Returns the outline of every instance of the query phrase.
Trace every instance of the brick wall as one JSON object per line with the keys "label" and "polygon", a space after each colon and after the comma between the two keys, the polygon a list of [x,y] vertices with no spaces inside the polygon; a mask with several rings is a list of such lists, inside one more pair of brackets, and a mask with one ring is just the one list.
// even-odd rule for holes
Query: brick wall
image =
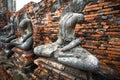
{"label": "brick wall", "polygon": [[78,37],[82,37],[85,39],[82,42],[82,46],[88,50],[98,58],[99,58],[100,62],[100,70],[101,72],[106,74],[106,73],[110,75],[119,76],[120,78],[120,49],[119,51],[120,46],[119,41],[120,43],[120,4],[119,4],[120,2],[108,1],[101,2],[101,1],[97,4],[95,4],[87,6],[84,11],[86,21],[88,21],[88,22],[76,26],[76,36]]}
{"label": "brick wall", "polygon": [[[85,22],[82,24],[77,24],[75,29],[76,37],[81,38],[83,39],[81,44],[80,45],[89,51],[97,57],[100,61],[100,72],[107,74],[110,76],[120,77],[120,36],[120,2],[119,0],[113,1],[115,0],[99,0],[98,3],[89,4],[84,10],[85,18],[86,22]],[[20,12],[22,12],[22,10],[26,10],[29,14],[33,23],[34,31],[34,47],[38,45],[51,43],[55,41],[56,41],[59,30],[59,21],[61,14],[61,13],[64,8],[68,3],[69,2],[66,2],[60,6],[62,7],[58,9],[54,12],[51,11],[51,7],[56,3],[56,0],[48,0],[48,2],[45,1],[47,0],[44,0],[37,4],[35,3],[30,3],[21,9]],[[33,10],[37,5],[41,5],[39,9],[34,12]]]}

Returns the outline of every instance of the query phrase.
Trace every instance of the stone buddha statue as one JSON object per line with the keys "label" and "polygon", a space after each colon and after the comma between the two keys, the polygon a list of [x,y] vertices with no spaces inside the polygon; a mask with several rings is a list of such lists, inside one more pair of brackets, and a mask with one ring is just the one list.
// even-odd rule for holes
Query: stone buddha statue
{"label": "stone buddha statue", "polygon": [[11,41],[10,44],[15,46],[15,47],[19,48],[23,50],[30,50],[32,48],[33,42],[33,36],[32,38],[33,32],[32,23],[30,19],[28,17],[26,13],[19,16],[19,23],[18,28],[20,29],[21,37],[19,37]]}
{"label": "stone buddha statue", "polygon": [[2,28],[3,29],[1,30],[6,32],[6,34],[2,36],[0,36],[0,39],[2,42],[9,43],[11,40],[16,38],[15,34],[15,30],[14,21],[15,15],[12,15],[10,18],[10,20],[7,25]]}
{"label": "stone buddha statue", "polygon": [[4,49],[5,52],[8,58],[10,56],[15,52],[11,51],[11,48],[14,46],[10,45],[10,41],[11,41],[16,38],[15,31],[16,31],[15,28],[16,26],[13,24],[15,23],[14,20],[16,16],[14,15],[12,15],[9,20],[8,24],[2,28],[2,32],[5,33],[4,35],[0,36],[0,39],[2,46],[1,48],[5,48]]}
{"label": "stone buddha statue", "polygon": [[59,62],[72,67],[84,70],[93,71],[97,70],[99,67],[99,62],[97,58],[85,49],[80,46],[81,41],[79,40],[81,39],[76,39],[74,34],[75,34],[74,30],[77,23],[79,23],[79,24],[84,21],[84,15],[81,13],[84,8],[87,4],[91,2],[95,1],[97,0],[74,0],[69,4],[68,4],[63,11],[62,16],[59,23],[60,28],[59,31],[59,35],[57,41],[51,44],[44,45],[38,46],[34,48],[34,53],[39,56],[52,57],[52,56]]}

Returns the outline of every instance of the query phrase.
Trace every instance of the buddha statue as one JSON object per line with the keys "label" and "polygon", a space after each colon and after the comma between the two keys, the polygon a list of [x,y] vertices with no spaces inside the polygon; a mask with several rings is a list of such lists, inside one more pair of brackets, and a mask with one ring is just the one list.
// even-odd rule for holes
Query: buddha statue
{"label": "buddha statue", "polygon": [[6,34],[2,36],[0,36],[0,39],[2,42],[9,43],[11,40],[16,38],[15,33],[14,19],[15,16],[13,14],[10,18],[10,20],[7,25],[2,28],[3,33],[5,31]]}
{"label": "buddha statue", "polygon": [[59,22],[59,35],[57,41],[51,44],[44,45],[38,46],[34,48],[34,53],[39,56],[48,57],[53,57],[59,62],[72,67],[84,70],[90,71],[94,71],[98,69],[99,67],[99,60],[93,55],[85,49],[80,46],[81,40],[79,38],[77,39],[74,34],[76,33],[74,31],[76,24],[81,24],[84,20],[84,16],[82,12],[82,11],[87,4],[91,2],[95,1],[97,0],[74,0],[69,4],[68,4],[63,11],[61,18]]}
{"label": "buddha statue", "polygon": [[8,58],[10,56],[15,52],[11,51],[11,48],[14,47],[10,45],[10,41],[11,41],[16,38],[15,32],[16,30],[15,29],[14,20],[16,16],[14,15],[12,15],[9,20],[7,25],[2,28],[2,32],[5,33],[4,35],[0,36],[0,39],[2,47],[0,48],[3,48]]}
{"label": "buddha statue", "polygon": [[21,14],[18,18],[19,23],[18,27],[20,31],[21,35],[21,37],[19,37],[11,41],[10,44],[15,46],[15,47],[19,48],[23,50],[30,50],[32,48],[33,42],[33,36],[32,38],[33,32],[32,23],[30,19],[28,17],[27,13],[23,14]]}

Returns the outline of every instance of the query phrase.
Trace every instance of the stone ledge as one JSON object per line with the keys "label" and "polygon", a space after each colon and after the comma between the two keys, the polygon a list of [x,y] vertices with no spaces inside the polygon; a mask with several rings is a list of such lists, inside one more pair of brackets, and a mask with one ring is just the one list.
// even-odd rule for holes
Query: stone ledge
{"label": "stone ledge", "polygon": [[23,69],[29,66],[34,65],[33,60],[34,62],[35,56],[32,51],[33,50],[27,51],[25,51],[18,48],[13,48],[12,51],[13,49],[14,53],[12,56],[12,60],[15,65],[20,69]]}
{"label": "stone ledge", "polygon": [[64,65],[60,63],[56,62],[56,60],[52,59],[53,60],[46,58],[39,58],[35,60],[34,59],[34,63],[39,67],[35,69],[34,72],[34,76],[38,77],[38,79],[47,80],[54,80],[52,79],[59,80],[79,80],[79,79],[83,80],[87,80],[89,77],[89,80],[93,80],[92,79],[91,73],[77,69]]}

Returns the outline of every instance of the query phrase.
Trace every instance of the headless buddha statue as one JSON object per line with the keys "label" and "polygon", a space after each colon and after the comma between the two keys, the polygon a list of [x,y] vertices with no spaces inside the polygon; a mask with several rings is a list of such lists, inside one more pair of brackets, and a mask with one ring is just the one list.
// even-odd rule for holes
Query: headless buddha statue
{"label": "headless buddha statue", "polygon": [[27,14],[22,15],[24,14],[22,14],[19,18],[20,22],[18,26],[20,30],[21,34],[21,37],[19,37],[11,41],[10,44],[15,46],[15,47],[19,48],[23,50],[30,50],[32,48],[33,42],[33,36],[32,38],[33,32],[32,23],[30,19],[28,18]]}
{"label": "headless buddha statue", "polygon": [[34,53],[39,56],[43,56],[48,57],[54,56],[54,58],[56,58],[59,62],[72,67],[84,70],[93,71],[97,70],[99,67],[99,62],[97,58],[86,50],[87,49],[82,48],[80,45],[81,42],[80,39],[76,39],[74,34],[75,34],[74,30],[77,23],[80,23],[84,21],[84,15],[81,13],[84,8],[87,4],[91,2],[95,1],[97,0],[73,0],[72,3],[68,4],[67,8],[66,6],[62,14],[62,16],[59,23],[60,28],[58,39],[57,41],[51,44],[44,45],[38,46],[34,48]]}
{"label": "headless buddha statue", "polygon": [[2,31],[5,31],[6,29],[6,34],[2,36],[0,36],[0,40],[3,42],[8,43],[12,40],[16,38],[15,33],[14,19],[15,16],[11,16],[10,19],[10,20],[7,25],[2,28]]}
{"label": "headless buddha statue", "polygon": [[13,46],[10,45],[10,41],[11,41],[16,38],[15,31],[15,27],[14,23],[15,15],[12,15],[10,18],[10,19],[7,25],[2,28],[3,33],[6,33],[2,36],[0,36],[0,40],[2,45],[2,49],[3,47],[7,56],[8,57],[12,55],[13,54],[13,50],[12,52],[11,49]]}

